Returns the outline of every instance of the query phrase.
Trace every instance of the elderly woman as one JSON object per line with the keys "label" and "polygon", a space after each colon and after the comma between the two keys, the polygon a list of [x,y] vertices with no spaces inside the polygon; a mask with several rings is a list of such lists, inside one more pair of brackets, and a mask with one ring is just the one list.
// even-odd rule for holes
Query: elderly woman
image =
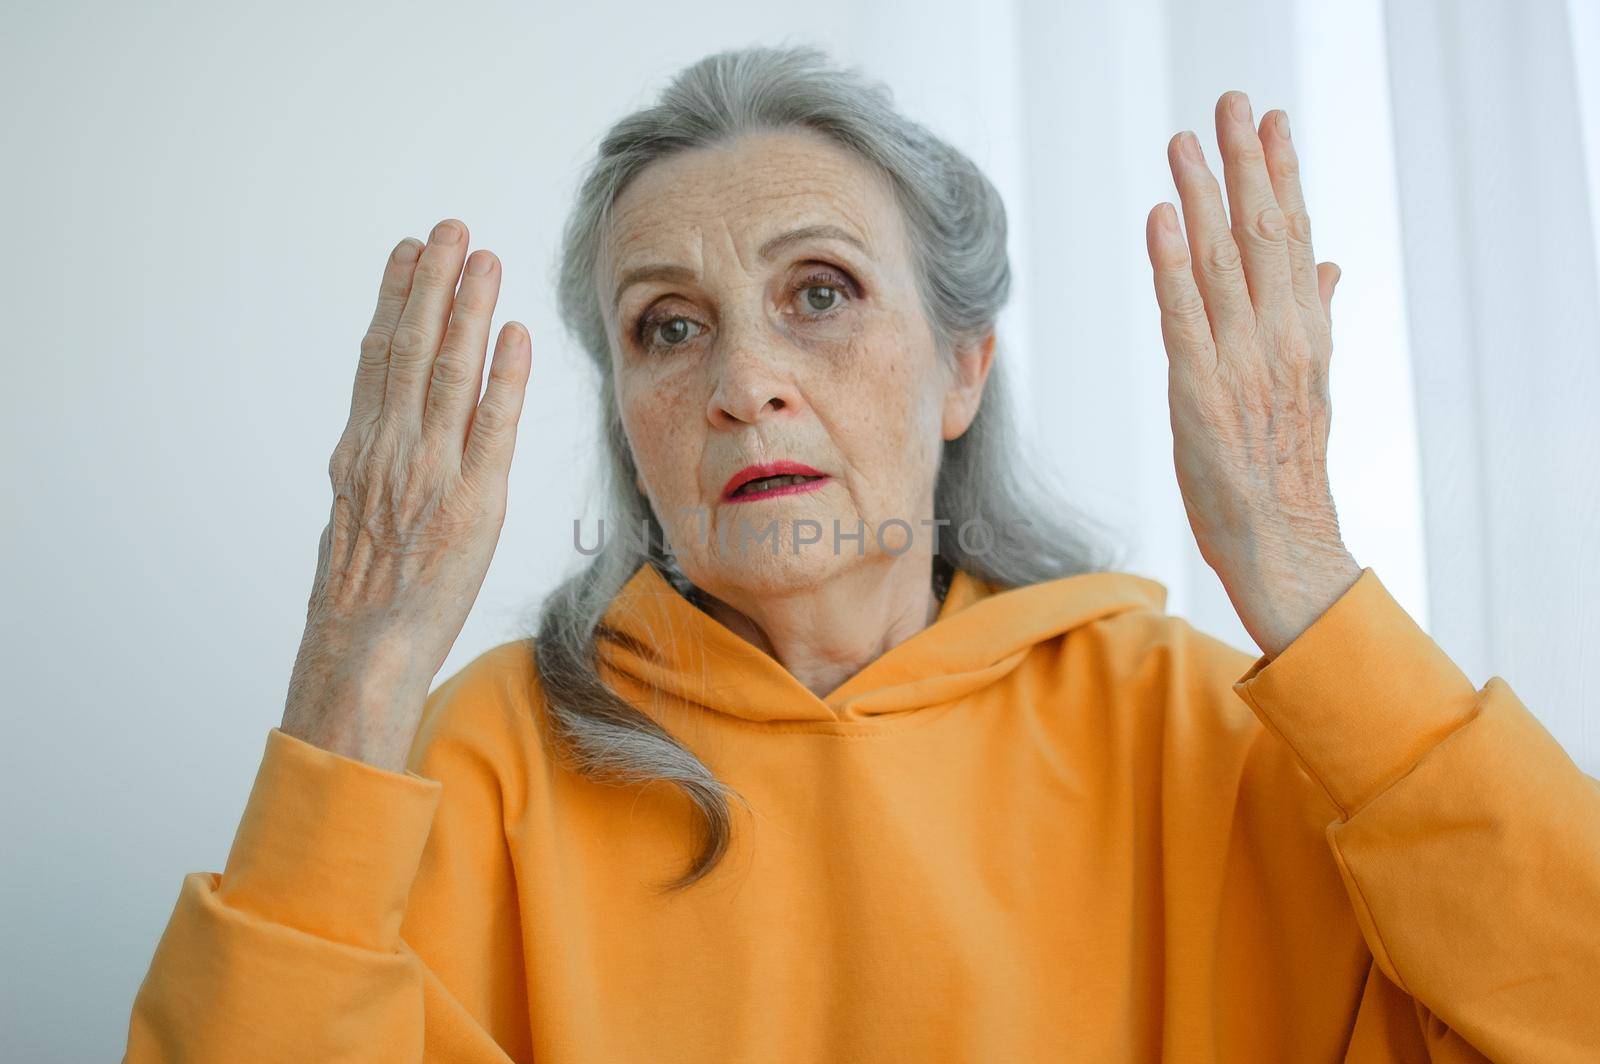
{"label": "elderly woman", "polygon": [[1196,539],[1263,654],[1254,660],[1165,612],[1162,584],[1118,569],[1099,539],[1033,476],[1010,423],[994,328],[1010,284],[1002,204],[971,161],[896,112],[885,89],[807,49],[751,49],[708,56],[603,139],[566,231],[559,285],[566,322],[599,372],[611,533],[577,538],[588,561],[547,599],[536,633],[488,651],[429,693],[482,582],[499,533],[532,340],[520,324],[503,327],[479,398],[500,264],[453,219],[393,250],[356,374],[349,424],[329,464],[335,493],[290,689],[222,874],[190,873],[132,1010],[127,1060],[255,1061],[1542,1061],[1600,1060],[1600,847],[1600,793],[1498,676],[1477,690],[1342,544],[1325,468],[1333,264],[1314,262],[1286,116],[1226,93],[1215,112],[1228,200],[1187,132],[1167,152],[1184,213],[1156,206],[1146,229],[1166,347],[1178,478]]}

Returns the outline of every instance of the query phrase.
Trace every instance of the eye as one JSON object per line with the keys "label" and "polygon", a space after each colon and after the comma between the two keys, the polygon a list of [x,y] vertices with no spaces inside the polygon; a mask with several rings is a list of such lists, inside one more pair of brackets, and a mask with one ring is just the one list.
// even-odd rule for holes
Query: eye
{"label": "eye", "polygon": [[[858,297],[858,291],[853,280],[843,272],[830,268],[811,271],[791,289],[791,297],[800,296],[803,314],[815,322],[832,317],[847,302]],[[665,351],[686,345],[705,330],[703,325],[683,315],[646,313],[638,322],[633,333],[635,342],[647,352]]]}
{"label": "eye", "polygon": [[[839,292],[837,288],[827,285],[818,284],[809,286],[805,291],[807,303],[810,308],[820,311],[832,310],[839,297]],[[819,297],[817,293],[821,293],[820,298],[826,305],[818,306]]]}
{"label": "eye", "polygon": [[697,323],[681,315],[647,316],[641,319],[635,333],[636,342],[647,350],[665,349],[680,346],[698,334],[689,330],[701,328]]}
{"label": "eye", "polygon": [[827,317],[851,296],[853,290],[849,281],[836,271],[825,270],[811,273],[801,280],[796,290],[802,297],[804,308],[818,317]]}

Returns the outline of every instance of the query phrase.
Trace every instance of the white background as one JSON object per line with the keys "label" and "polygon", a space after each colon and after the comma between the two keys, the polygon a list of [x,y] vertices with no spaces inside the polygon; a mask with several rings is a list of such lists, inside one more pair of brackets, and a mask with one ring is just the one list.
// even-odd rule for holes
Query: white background
{"label": "white background", "polygon": [[[278,723],[328,501],[326,464],[347,412],[350,383],[384,257],[395,242],[455,215],[505,263],[496,327],[513,318],[531,327],[535,361],[501,545],[477,606],[440,679],[518,631],[527,612],[572,564],[571,519],[584,511],[593,446],[593,388],[554,314],[551,280],[557,239],[579,170],[609,122],[649,100],[671,72],[713,50],[753,43],[814,43],[888,81],[902,107],[971,154],[1002,190],[1010,213],[1016,291],[1000,331],[1033,427],[1076,490],[1075,502],[1120,525],[1136,549],[1131,567],[1168,585],[1170,609],[1240,647],[1255,651],[1193,544],[1173,479],[1162,350],[1142,234],[1150,207],[1175,197],[1164,151],[1174,131],[1196,129],[1215,168],[1214,101],[1229,88],[1292,114],[1320,257],[1344,267],[1334,309],[1332,476],[1347,543],[1424,626],[1454,572],[1428,568],[1384,10],[1379,0],[1329,5],[1242,0],[845,5],[699,4],[55,4],[10,12],[0,51],[9,252],[0,259],[5,351],[4,738],[4,992],[0,1057],[33,1061],[108,1060],[121,1053],[131,1001],[187,871],[221,869],[269,730]],[[1504,658],[1463,640],[1473,682],[1503,674],[1591,774],[1600,772],[1597,707],[1561,701],[1556,691],[1594,691],[1595,657]],[[1597,84],[1582,81],[1586,196],[1566,206],[1593,251]],[[1589,0],[1572,0],[1577,53],[1600,70],[1600,20]],[[1569,353],[1576,380],[1598,356],[1591,335]],[[1573,581],[1593,585],[1593,545]],[[1573,499],[1592,506],[1593,479]]]}

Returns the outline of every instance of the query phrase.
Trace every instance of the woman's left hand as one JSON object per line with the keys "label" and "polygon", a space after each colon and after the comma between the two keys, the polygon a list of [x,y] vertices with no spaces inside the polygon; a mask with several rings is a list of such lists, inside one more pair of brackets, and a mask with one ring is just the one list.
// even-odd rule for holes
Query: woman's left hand
{"label": "woman's left hand", "polygon": [[1284,111],[1268,112],[1257,132],[1245,94],[1228,91],[1216,103],[1216,123],[1227,189],[1228,210],[1194,133],[1181,133],[1170,140],[1167,153],[1183,208],[1187,242],[1170,203],[1155,206],[1147,220],[1147,239],[1169,368],[1169,399],[1178,483],[1202,556],[1217,572],[1246,628],[1269,657],[1275,656],[1351,585],[1362,571],[1344,546],[1328,481],[1326,457],[1330,412],[1328,369],[1331,353],[1330,302],[1341,271],[1333,262],[1315,262],[1308,218]]}

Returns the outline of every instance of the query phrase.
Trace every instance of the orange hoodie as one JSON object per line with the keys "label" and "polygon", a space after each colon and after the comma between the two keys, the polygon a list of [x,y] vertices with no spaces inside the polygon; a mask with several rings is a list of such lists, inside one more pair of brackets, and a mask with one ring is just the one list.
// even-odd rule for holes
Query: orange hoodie
{"label": "orange hoodie", "polygon": [[654,889],[683,871],[699,838],[690,805],[672,785],[601,785],[556,765],[541,746],[541,698],[528,644],[514,641],[484,653],[433,691],[405,773],[392,774],[273,730],[223,873],[190,872],[132,1009],[126,1060],[230,1062],[1017,1062],[1600,1061],[1600,792],[1498,676],[1477,691],[1368,570],[1276,659],[1252,658],[1165,613],[1165,587],[1129,572],[1088,573],[1001,593],[958,571],[935,623],[887,652],[824,699],[683,598],[647,565],[614,601],[608,620],[667,655],[660,663],[620,649],[607,653],[606,677],[738,790],[731,850],[706,879],[671,898]]}

